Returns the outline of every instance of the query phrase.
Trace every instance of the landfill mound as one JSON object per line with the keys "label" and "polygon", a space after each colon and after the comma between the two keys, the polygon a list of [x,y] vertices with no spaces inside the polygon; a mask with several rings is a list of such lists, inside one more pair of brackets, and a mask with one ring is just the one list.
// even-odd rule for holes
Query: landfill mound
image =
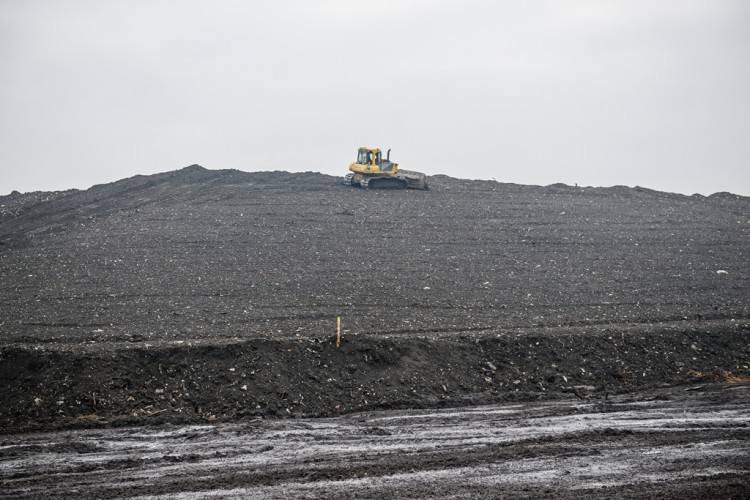
{"label": "landfill mound", "polygon": [[194,165],[178,171],[130,178],[80,191],[15,193],[0,198],[0,397],[0,424],[6,430],[177,422],[231,421],[261,417],[327,416],[367,409],[431,407],[562,397],[595,398],[664,385],[750,382],[750,279],[750,199],[727,193],[688,196],[630,187],[528,186],[430,176],[430,191],[363,190],[345,186],[340,178],[313,173],[214,171]]}

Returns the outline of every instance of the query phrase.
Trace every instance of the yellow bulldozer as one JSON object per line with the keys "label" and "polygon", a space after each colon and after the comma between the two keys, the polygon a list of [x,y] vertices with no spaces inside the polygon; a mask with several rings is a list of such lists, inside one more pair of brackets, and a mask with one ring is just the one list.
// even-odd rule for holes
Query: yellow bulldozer
{"label": "yellow bulldozer", "polygon": [[384,160],[380,149],[359,148],[356,161],[350,164],[349,168],[350,172],[345,176],[344,181],[345,185],[359,186],[365,189],[409,189],[428,190],[425,173],[399,169],[398,164],[389,161],[390,149],[388,151]]}

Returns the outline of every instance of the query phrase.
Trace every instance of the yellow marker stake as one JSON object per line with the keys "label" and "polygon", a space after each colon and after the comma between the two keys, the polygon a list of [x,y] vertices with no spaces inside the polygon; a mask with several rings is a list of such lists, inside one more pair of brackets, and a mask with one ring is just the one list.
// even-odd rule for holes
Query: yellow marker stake
{"label": "yellow marker stake", "polygon": [[341,331],[341,324],[340,317],[337,317],[337,336],[336,347],[339,348],[340,348]]}

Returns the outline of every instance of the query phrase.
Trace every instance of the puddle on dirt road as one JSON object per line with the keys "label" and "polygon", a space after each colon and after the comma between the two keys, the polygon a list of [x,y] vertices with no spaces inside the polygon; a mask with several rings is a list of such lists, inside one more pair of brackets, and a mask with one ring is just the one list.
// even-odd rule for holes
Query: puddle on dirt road
{"label": "puddle on dirt road", "polygon": [[606,494],[713,494],[746,495],[750,491],[750,386],[709,386],[698,392],[674,388],[586,403],[576,400],[435,410],[373,412],[326,419],[260,421],[246,424],[121,428],[4,435],[0,437],[0,482],[4,496],[75,496],[85,498],[139,497],[156,498],[252,497],[256,498],[381,497],[464,497],[502,495],[576,498]]}

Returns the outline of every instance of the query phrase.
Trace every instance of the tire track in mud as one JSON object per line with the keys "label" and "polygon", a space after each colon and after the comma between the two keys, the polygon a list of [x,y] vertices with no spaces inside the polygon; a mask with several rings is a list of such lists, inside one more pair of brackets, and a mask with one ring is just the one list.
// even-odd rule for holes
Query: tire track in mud
{"label": "tire track in mud", "polygon": [[5,496],[107,498],[122,496],[184,498],[227,497],[280,498],[380,498],[384,497],[467,498],[496,496],[578,498],[609,496],[742,497],[750,492],[750,385],[719,385],[685,389],[669,388],[592,402],[573,400],[433,410],[388,411],[353,414],[336,418],[266,421],[259,419],[241,424],[123,428],[36,433],[5,436],[0,441],[0,483]]}

